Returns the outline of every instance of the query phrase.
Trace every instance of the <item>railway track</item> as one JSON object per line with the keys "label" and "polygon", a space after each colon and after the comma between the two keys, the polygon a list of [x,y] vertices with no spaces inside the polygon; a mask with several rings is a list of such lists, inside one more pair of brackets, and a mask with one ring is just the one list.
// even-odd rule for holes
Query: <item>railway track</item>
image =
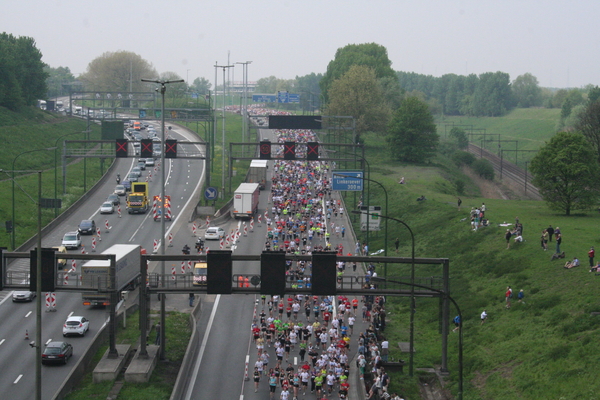
{"label": "railway track", "polygon": [[534,200],[543,200],[538,190],[531,182],[532,177],[529,173],[512,163],[502,159],[495,154],[485,149],[470,143],[468,147],[468,152],[473,154],[477,157],[487,159],[492,165],[497,176],[512,189],[517,191],[528,198]]}

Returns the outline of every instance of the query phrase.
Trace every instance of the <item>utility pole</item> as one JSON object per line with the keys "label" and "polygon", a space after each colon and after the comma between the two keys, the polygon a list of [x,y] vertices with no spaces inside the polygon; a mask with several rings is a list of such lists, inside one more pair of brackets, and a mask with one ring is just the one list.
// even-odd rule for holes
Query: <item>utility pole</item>
{"label": "utility pole", "polygon": [[[186,82],[182,79],[169,81],[170,80],[155,80],[141,79],[142,82],[150,82],[160,84],[160,91],[162,99],[161,114],[161,188],[161,200],[158,205],[161,218],[161,234],[160,247],[161,255],[165,255],[165,216],[166,214],[164,209],[165,195],[165,100],[166,84]],[[160,359],[165,359],[166,338],[165,333],[165,314],[166,310],[164,293],[161,297],[161,306]],[[165,287],[165,262],[161,260],[161,286]]]}
{"label": "utility pole", "polygon": [[215,68],[223,68],[223,91],[222,114],[222,178],[221,195],[223,199],[225,196],[225,153],[226,149],[225,138],[225,105],[226,99],[225,101],[226,85],[226,71],[230,68],[236,67],[233,65],[216,65],[215,63]]}

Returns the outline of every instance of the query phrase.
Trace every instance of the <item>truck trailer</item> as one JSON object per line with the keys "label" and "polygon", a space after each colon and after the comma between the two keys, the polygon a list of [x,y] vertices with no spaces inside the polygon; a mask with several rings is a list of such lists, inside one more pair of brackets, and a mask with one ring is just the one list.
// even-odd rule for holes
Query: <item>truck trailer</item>
{"label": "truck trailer", "polygon": [[249,219],[257,212],[259,200],[260,191],[258,183],[241,183],[234,193],[233,209],[232,213],[234,217],[241,219],[245,218]]}
{"label": "truck trailer", "polygon": [[97,289],[101,292],[95,293],[82,293],[83,305],[98,306],[105,306],[110,304],[110,290],[117,290],[120,298],[120,292],[124,290],[130,290],[134,289],[140,274],[141,250],[140,245],[116,244],[106,250],[101,254],[113,254],[116,256],[115,265],[115,282],[111,282],[110,265],[110,260],[91,260],[85,263],[81,268],[82,280],[82,287],[86,288],[89,287]]}
{"label": "truck trailer", "polygon": [[267,166],[268,160],[252,160],[250,166],[247,181],[247,183],[258,183],[260,191],[266,189],[267,175]]}

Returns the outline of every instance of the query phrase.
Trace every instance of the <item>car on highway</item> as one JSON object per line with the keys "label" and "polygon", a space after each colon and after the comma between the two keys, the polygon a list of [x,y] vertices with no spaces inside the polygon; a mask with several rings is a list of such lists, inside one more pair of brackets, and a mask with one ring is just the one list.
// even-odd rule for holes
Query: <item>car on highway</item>
{"label": "car on highway", "polygon": [[155,166],[155,162],[153,158],[146,158],[145,161],[145,163],[147,167],[151,167]]}
{"label": "car on highway", "polygon": [[[66,248],[63,246],[53,246],[52,248],[54,249],[56,253],[62,254],[66,254],[67,252]],[[61,270],[66,266],[67,260],[65,259],[58,259],[57,262],[57,267],[60,271]],[[94,230],[95,228],[95,223],[94,225]]]}
{"label": "car on highway", "polygon": [[112,204],[114,205],[119,205],[120,203],[120,198],[117,194],[113,193],[107,197],[106,201],[114,203]]}
{"label": "car on highway", "polygon": [[94,220],[82,220],[79,225],[78,230],[80,234],[84,235],[92,235],[96,233],[96,225]]}
{"label": "car on highway", "polygon": [[138,177],[136,173],[135,173],[132,172],[127,175],[126,179],[131,182],[138,182]]}
{"label": "car on highway", "polygon": [[31,291],[14,291],[12,295],[12,301],[15,302],[29,302],[33,301],[36,296],[36,293]]}
{"label": "car on highway", "polygon": [[141,177],[142,173],[141,168],[136,166],[137,167],[134,167],[131,171],[131,173],[135,173],[138,177]]}
{"label": "car on highway", "polygon": [[131,189],[131,181],[127,180],[123,180],[122,182],[121,180],[121,185],[123,185],[125,187],[126,191],[130,191]]}
{"label": "car on highway", "polygon": [[133,143],[134,153],[135,155],[139,155],[141,150],[141,146],[140,142],[135,142]]}
{"label": "car on highway", "polygon": [[121,184],[122,185],[117,185],[114,190],[114,193],[118,195],[118,196],[122,196],[126,195],[127,190],[125,186]]}
{"label": "car on highway", "polygon": [[63,246],[67,249],[78,249],[81,245],[81,237],[79,232],[77,231],[72,231],[74,232],[69,232],[64,235],[62,242],[62,246]]}
{"label": "car on highway", "polygon": [[42,364],[49,364],[56,363],[67,364],[68,359],[73,355],[73,346],[66,342],[56,341],[52,341],[46,345],[42,354],[42,358],[41,360]]}
{"label": "car on highway", "polygon": [[84,336],[89,329],[89,325],[90,321],[86,318],[82,316],[69,316],[63,326],[63,332],[62,330],[63,337],[70,335],[75,335]]}
{"label": "car on highway", "polygon": [[100,214],[113,214],[114,212],[114,205],[112,202],[108,201],[102,204],[100,208]]}
{"label": "car on highway", "polygon": [[146,166],[145,159],[140,159],[138,162],[137,166],[140,170],[144,171],[146,168]]}
{"label": "car on highway", "polygon": [[224,237],[225,232],[223,228],[217,227],[210,227],[206,230],[205,235],[205,239],[208,240],[218,240]]}

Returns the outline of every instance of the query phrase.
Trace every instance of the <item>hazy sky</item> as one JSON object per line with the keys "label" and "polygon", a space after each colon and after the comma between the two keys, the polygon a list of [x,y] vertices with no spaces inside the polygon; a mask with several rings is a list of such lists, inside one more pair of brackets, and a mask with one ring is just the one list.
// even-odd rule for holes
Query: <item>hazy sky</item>
{"label": "hazy sky", "polygon": [[[3,6],[0,15],[0,30],[18,36],[32,36],[43,54],[43,61],[53,67],[66,66],[76,75],[86,71],[88,63],[105,52],[124,50],[135,52],[151,63],[160,72],[173,71],[191,82],[197,77],[204,77],[214,82],[214,63],[230,63],[250,61],[248,76],[251,81],[270,76],[287,79],[312,73],[324,73],[336,50],[348,44],[375,42],[386,47],[393,69],[437,76],[449,73],[463,74],[502,71],[510,74],[511,80],[528,71],[537,77],[542,87],[579,87],[589,84],[600,85],[600,23],[600,0],[560,0],[368,0],[253,0],[119,0],[88,1],[56,0],[2,0]],[[242,81],[242,65],[237,65],[232,79]]]}

